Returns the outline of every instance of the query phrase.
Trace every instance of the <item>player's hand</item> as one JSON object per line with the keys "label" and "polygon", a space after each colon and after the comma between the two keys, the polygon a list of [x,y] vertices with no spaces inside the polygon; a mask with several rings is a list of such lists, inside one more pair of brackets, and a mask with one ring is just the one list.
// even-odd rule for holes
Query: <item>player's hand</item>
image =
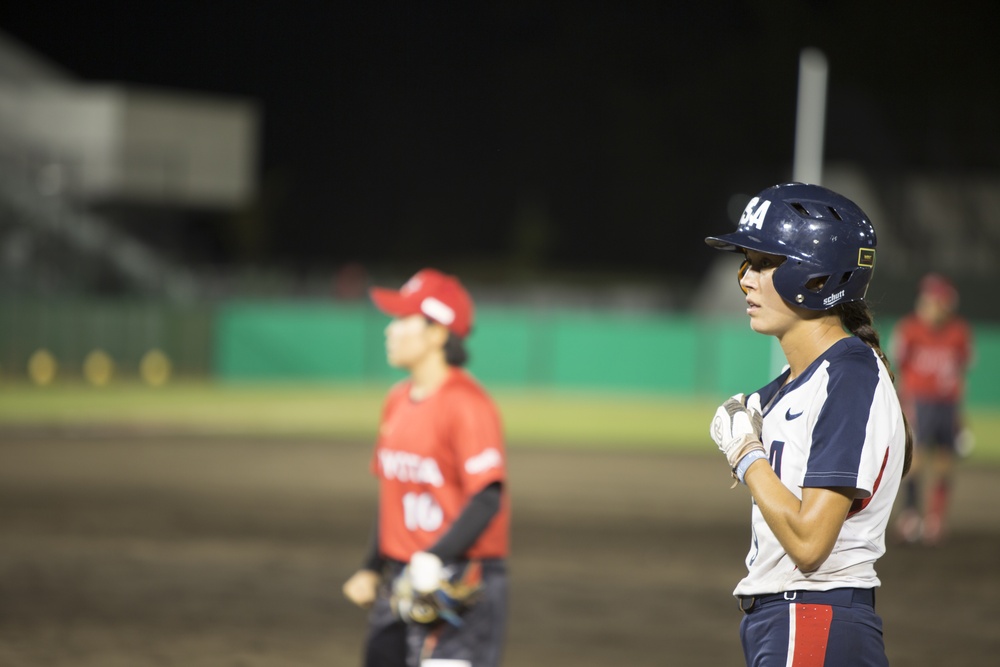
{"label": "player's hand", "polygon": [[462,613],[476,602],[483,588],[481,562],[471,560],[463,565],[454,564],[445,568],[438,556],[425,552],[416,552],[402,572],[391,584],[390,608],[397,617],[408,623],[433,624],[441,620],[458,627],[463,624]]}
{"label": "player's hand", "polygon": [[393,582],[390,600],[390,605],[395,615],[406,622],[429,624],[438,620],[440,609],[435,593],[440,592],[443,573],[443,564],[439,557],[429,552],[415,552],[407,565]]}
{"label": "player's hand", "polygon": [[440,558],[433,553],[418,551],[411,556],[408,568],[410,582],[414,591],[418,595],[424,595],[432,592],[440,587],[443,570],[443,564]]}
{"label": "player's hand", "polygon": [[369,609],[375,601],[381,577],[377,572],[371,570],[363,569],[356,572],[343,586],[343,593],[347,599],[363,609]]}
{"label": "player's hand", "polygon": [[731,468],[735,469],[740,460],[748,453],[755,450],[764,451],[760,438],[763,418],[759,395],[755,393],[748,398],[741,393],[730,398],[718,408],[711,424],[710,435],[720,449],[726,456]]}

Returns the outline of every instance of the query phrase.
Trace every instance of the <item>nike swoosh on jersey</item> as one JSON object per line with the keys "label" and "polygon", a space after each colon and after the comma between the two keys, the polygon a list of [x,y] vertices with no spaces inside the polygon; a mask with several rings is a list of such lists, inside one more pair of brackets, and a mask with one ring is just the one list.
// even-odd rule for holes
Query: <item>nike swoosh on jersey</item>
{"label": "nike swoosh on jersey", "polygon": [[789,408],[785,415],[786,420],[790,421],[795,419],[801,416],[804,411],[802,411],[793,414]]}

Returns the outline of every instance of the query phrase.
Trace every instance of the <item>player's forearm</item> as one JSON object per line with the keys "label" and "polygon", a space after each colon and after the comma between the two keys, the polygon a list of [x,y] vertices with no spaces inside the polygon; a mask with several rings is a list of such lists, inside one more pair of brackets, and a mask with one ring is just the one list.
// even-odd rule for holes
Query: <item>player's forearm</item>
{"label": "player's forearm", "polygon": [[485,530],[500,509],[502,485],[498,482],[489,485],[473,497],[456,520],[448,530],[428,551],[435,554],[444,561],[452,560],[460,557],[470,548]]}
{"label": "player's forearm", "polygon": [[373,524],[367,550],[362,563],[362,569],[377,572],[381,570],[383,563],[383,559],[380,552],[379,543],[379,525],[378,510],[376,510],[376,515]]}
{"label": "player's forearm", "polygon": [[830,520],[830,513],[824,509],[825,503],[806,503],[799,499],[785,486],[766,462],[762,460],[751,465],[745,476],[746,483],[766,522],[785,551],[798,568],[804,572],[812,572],[819,568],[832,551],[843,520]]}

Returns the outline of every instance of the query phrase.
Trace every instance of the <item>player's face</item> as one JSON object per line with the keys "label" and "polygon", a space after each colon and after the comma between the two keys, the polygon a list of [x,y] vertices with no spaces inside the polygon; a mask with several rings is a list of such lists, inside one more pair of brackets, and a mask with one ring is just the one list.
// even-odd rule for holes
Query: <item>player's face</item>
{"label": "player's face", "polygon": [[421,364],[433,353],[440,350],[442,346],[440,327],[430,324],[423,315],[418,314],[410,316],[395,318],[390,322],[385,331],[386,339],[386,352],[389,365],[398,368],[409,370]]}
{"label": "player's face", "polygon": [[933,326],[938,326],[948,319],[951,314],[951,307],[949,301],[939,296],[932,293],[925,293],[918,296],[916,307],[916,312],[921,319]]}
{"label": "player's face", "polygon": [[798,309],[794,309],[778,294],[773,284],[773,275],[776,268],[786,259],[782,256],[763,253],[751,250],[746,251],[747,267],[740,279],[740,284],[746,294],[747,310],[751,327],[756,332],[780,337],[800,320]]}

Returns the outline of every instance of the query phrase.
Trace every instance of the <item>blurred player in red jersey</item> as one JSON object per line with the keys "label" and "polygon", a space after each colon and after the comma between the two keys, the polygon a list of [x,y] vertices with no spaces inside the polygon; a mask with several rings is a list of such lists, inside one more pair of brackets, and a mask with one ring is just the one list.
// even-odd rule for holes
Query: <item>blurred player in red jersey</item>
{"label": "blurred player in red jersey", "polygon": [[[957,315],[958,292],[944,276],[930,273],[921,280],[914,311],[898,323],[892,339],[892,352],[901,377],[899,392],[904,409],[914,427],[917,445],[914,454],[913,469],[906,482],[905,504],[896,524],[899,537],[906,542],[922,541],[932,546],[943,538],[954,464],[962,431],[962,406],[966,373],[974,355],[971,330],[966,321]],[[926,481],[929,487],[928,499],[922,502],[921,481]]]}
{"label": "blurred player in red jersey", "polygon": [[500,662],[505,633],[510,510],[506,482],[506,455],[499,412],[490,396],[463,367],[468,357],[463,343],[473,327],[473,300],[457,278],[426,268],[412,277],[399,291],[374,287],[370,295],[377,308],[394,318],[386,328],[386,352],[389,365],[407,371],[408,377],[392,387],[384,405],[371,469],[379,480],[379,506],[372,542],[362,568],[343,585],[345,597],[370,612],[364,667],[496,667]]}

